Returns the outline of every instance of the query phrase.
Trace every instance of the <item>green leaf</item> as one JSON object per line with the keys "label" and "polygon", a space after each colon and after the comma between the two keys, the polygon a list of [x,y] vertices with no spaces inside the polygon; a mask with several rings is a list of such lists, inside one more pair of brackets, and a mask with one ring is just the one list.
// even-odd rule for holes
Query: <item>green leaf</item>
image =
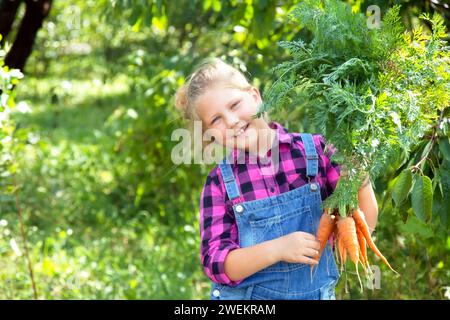
{"label": "green leaf", "polygon": [[144,9],[140,6],[139,5],[135,5],[134,7],[133,5],[132,11],[129,17],[128,18],[128,23],[134,27],[139,28],[137,25],[142,18],[142,13]]}
{"label": "green leaf", "polygon": [[221,2],[220,0],[216,0],[212,2],[212,7],[215,12],[220,12],[221,10]]}
{"label": "green leaf", "polygon": [[402,201],[401,205],[397,206],[397,210],[398,210],[401,216],[403,223],[406,223],[408,219],[412,214],[411,201],[410,197],[409,197],[405,199],[407,200],[403,202]]}
{"label": "green leaf", "polygon": [[438,211],[437,211],[440,217],[440,220],[447,228],[450,227],[450,201],[449,197],[450,191],[450,167],[446,161],[439,171],[440,173],[440,182],[442,190],[442,200],[441,205]]}
{"label": "green leaf", "polygon": [[439,148],[444,158],[450,161],[450,145],[449,141],[450,139],[445,137],[440,140],[439,143]]}
{"label": "green leaf", "polygon": [[412,183],[412,174],[410,170],[408,169],[404,169],[400,174],[396,180],[396,181],[393,187],[392,194],[392,198],[394,199],[396,206],[399,206],[407,197],[411,189]]}
{"label": "green leaf", "polygon": [[401,229],[402,233],[414,234],[415,235],[421,238],[433,238],[434,234],[430,226],[429,226],[415,217],[413,216],[408,219],[407,223],[401,226]]}
{"label": "green leaf", "polygon": [[438,222],[441,226],[442,227],[446,229],[450,226],[449,221],[450,213],[450,203],[448,199],[448,197],[443,198],[440,192],[435,192],[434,194],[433,205],[433,210],[432,220]]}
{"label": "green leaf", "polygon": [[433,193],[431,179],[426,176],[419,176],[416,180],[413,188],[412,195],[412,204],[413,210],[418,219],[425,222],[429,220],[431,216],[432,212],[432,205]]}
{"label": "green leaf", "polygon": [[152,2],[148,7],[144,8],[143,13],[143,25],[146,26],[151,26],[152,24],[152,20],[153,16],[152,11]]}
{"label": "green leaf", "polygon": [[275,18],[276,12],[276,4],[271,4],[263,7],[260,2],[254,2],[253,5],[254,13],[253,20],[251,25],[251,29],[256,39],[261,41],[266,39],[263,38],[269,35],[272,30],[272,24]]}

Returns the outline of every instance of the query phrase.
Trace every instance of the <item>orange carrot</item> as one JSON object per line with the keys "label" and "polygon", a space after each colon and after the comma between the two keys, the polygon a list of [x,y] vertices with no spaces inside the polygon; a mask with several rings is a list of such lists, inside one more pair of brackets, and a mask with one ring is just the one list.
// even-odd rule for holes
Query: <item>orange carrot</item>
{"label": "orange carrot", "polygon": [[332,238],[333,243],[332,244],[335,257],[335,261],[337,262],[341,261],[339,259],[339,251],[337,233],[337,229],[336,224],[339,218],[339,216],[337,215],[335,215],[335,224],[333,229]]}
{"label": "orange carrot", "polygon": [[384,257],[375,244],[372,239],[369,230],[369,228],[365,219],[364,213],[358,208],[356,208],[353,212],[353,218],[357,227],[362,233],[368,245],[372,250],[390,269],[397,274],[399,273],[393,269],[390,265],[386,258]]}
{"label": "orange carrot", "polygon": [[349,255],[352,262],[356,264],[359,262],[359,245],[356,234],[356,229],[355,222],[352,217],[340,218],[337,224],[338,234],[341,238],[343,242],[345,249]]}
{"label": "orange carrot", "polygon": [[359,245],[360,251],[360,259],[363,266],[368,266],[367,250],[366,245],[366,241],[360,229],[356,228],[357,237]]}
{"label": "orange carrot", "polygon": [[338,241],[338,249],[339,249],[341,265],[345,265],[346,261],[346,259],[347,253],[341,236],[340,238],[339,236]]}
{"label": "orange carrot", "polygon": [[356,272],[360,286],[361,292],[363,291],[362,283],[359,275],[358,268],[358,263],[360,263],[360,256],[359,252],[360,250],[356,232],[356,227],[354,219],[350,216],[345,216],[347,217],[339,219],[337,224],[338,234],[342,239],[345,250],[349,255],[351,261],[355,264]]}
{"label": "orange carrot", "polygon": [[326,212],[322,214],[317,232],[317,240],[319,241],[320,245],[319,257],[316,259],[320,259],[319,258],[326,246],[327,242],[331,235],[334,229],[335,224],[335,220],[333,216]]}
{"label": "orange carrot", "polygon": [[[334,220],[334,216],[331,216],[328,212],[328,208],[326,208],[323,213],[320,220],[316,238],[319,241],[320,245],[319,251],[317,256],[313,258],[314,260],[319,261],[321,255],[326,246],[328,240],[330,236],[334,229],[335,222]],[[314,265],[311,265],[311,273],[314,268]]]}

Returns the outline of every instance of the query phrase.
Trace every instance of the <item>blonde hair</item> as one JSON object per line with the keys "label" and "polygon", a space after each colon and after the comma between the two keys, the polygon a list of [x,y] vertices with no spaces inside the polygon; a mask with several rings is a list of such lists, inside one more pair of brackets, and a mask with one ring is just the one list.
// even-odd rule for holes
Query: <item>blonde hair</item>
{"label": "blonde hair", "polygon": [[[194,72],[186,78],[186,81],[183,86],[178,89],[175,96],[175,107],[182,113],[183,118],[191,122],[191,128],[194,121],[201,121],[201,120],[196,111],[196,100],[210,87],[216,84],[221,83],[228,87],[235,88],[246,91],[251,89],[252,85],[248,81],[246,77],[237,69],[218,58],[205,58],[194,68]],[[267,122],[269,121],[267,113],[263,117]],[[202,125],[203,131],[205,130]]]}

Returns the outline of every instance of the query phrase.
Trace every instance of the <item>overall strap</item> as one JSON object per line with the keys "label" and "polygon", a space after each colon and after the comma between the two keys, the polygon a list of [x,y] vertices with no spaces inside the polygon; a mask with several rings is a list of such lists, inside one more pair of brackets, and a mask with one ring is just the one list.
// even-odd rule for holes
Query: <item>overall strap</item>
{"label": "overall strap", "polygon": [[230,165],[226,160],[226,158],[224,158],[219,164],[219,168],[220,168],[225,186],[229,199],[233,201],[234,204],[235,202],[236,197],[237,198],[241,199],[239,191],[232,169]]}
{"label": "overall strap", "polygon": [[317,154],[312,135],[308,133],[300,133],[301,137],[304,144],[305,152],[306,150],[307,166],[307,176],[309,177],[313,177],[317,175],[318,173],[318,154]]}

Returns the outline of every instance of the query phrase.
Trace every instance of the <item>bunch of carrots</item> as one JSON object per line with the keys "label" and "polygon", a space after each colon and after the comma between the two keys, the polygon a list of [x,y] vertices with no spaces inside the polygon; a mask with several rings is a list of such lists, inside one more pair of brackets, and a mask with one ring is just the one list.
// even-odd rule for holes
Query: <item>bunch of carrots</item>
{"label": "bunch of carrots", "polygon": [[330,214],[327,207],[321,217],[317,233],[317,238],[320,243],[320,249],[317,261],[325,248],[330,237],[334,235],[335,246],[341,267],[341,272],[347,260],[347,254],[355,265],[362,291],[362,286],[358,271],[358,265],[361,264],[367,276],[371,271],[367,254],[367,246],[394,272],[398,274],[391,266],[372,240],[368,225],[365,219],[365,216],[361,209],[357,208],[353,210],[351,214],[343,218],[337,214]]}

